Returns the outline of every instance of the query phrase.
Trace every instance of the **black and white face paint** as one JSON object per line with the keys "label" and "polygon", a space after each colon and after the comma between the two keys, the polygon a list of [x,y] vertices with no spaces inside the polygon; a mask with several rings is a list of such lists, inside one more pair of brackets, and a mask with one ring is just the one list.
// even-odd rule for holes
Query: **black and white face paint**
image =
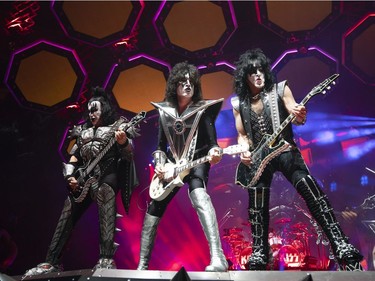
{"label": "black and white face paint", "polygon": [[101,103],[98,101],[93,101],[88,104],[89,116],[89,117],[91,121],[94,126],[98,126],[100,121],[100,119],[102,112]]}

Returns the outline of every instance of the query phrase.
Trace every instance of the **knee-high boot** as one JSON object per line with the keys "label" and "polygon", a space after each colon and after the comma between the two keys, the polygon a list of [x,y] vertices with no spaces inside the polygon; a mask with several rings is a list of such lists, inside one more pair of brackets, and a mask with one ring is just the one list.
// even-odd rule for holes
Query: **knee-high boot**
{"label": "knee-high boot", "polygon": [[222,249],[219,233],[217,220],[215,211],[209,196],[203,188],[195,188],[189,195],[191,201],[193,206],[197,212],[198,216],[207,240],[209,244],[211,261],[209,265],[205,269],[205,271],[212,271],[223,272],[228,270],[228,264]]}
{"label": "knee-high boot", "polygon": [[100,238],[100,257],[98,262],[95,268],[115,269],[116,265],[113,258],[116,250],[117,250],[118,244],[114,242],[114,238],[116,230],[115,224],[116,220],[116,195],[112,187],[107,184],[103,183],[98,190],[97,195],[97,200],[99,212]]}
{"label": "knee-high boot", "polygon": [[336,219],[332,208],[326,196],[320,188],[314,178],[309,175],[300,180],[296,185],[298,193],[302,196],[306,203],[309,210],[314,218],[322,228],[329,241],[336,259],[339,264],[341,270],[354,271],[363,271],[360,261],[364,258],[362,256],[356,248],[348,242],[348,237],[346,237]]}
{"label": "knee-high boot", "polygon": [[249,221],[251,225],[251,235],[253,240],[253,244],[252,253],[249,258],[247,266],[249,270],[265,270],[267,266],[269,259],[268,231],[269,227],[269,204],[270,192],[269,187],[254,187],[248,189],[249,195]]}
{"label": "knee-high boot", "polygon": [[55,267],[59,266],[63,251],[67,242],[71,235],[74,225],[72,214],[72,206],[71,199],[67,198],[64,203],[64,206],[61,214],[54,234],[46,256],[46,263],[49,263]]}
{"label": "knee-high boot", "polygon": [[156,235],[158,225],[160,221],[160,218],[146,213],[143,224],[141,237],[140,254],[139,263],[137,269],[138,270],[147,270],[148,268],[150,258],[154,243]]}

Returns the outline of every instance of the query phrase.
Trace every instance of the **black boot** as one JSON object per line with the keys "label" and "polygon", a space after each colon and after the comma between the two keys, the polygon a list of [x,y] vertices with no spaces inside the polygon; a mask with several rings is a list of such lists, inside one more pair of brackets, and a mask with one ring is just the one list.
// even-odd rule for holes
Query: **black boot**
{"label": "black boot", "polygon": [[352,271],[363,271],[360,262],[364,258],[355,247],[349,243],[348,238],[344,234],[339,224],[336,219],[332,208],[326,196],[320,188],[316,181],[309,175],[300,180],[296,185],[297,191],[304,199],[311,213],[314,218],[322,228],[330,243],[335,257],[336,258],[341,270]]}
{"label": "black boot", "polygon": [[248,189],[249,195],[249,219],[251,226],[251,233],[253,241],[253,246],[252,253],[249,258],[247,265],[249,270],[265,270],[267,266],[269,259],[268,231],[269,227],[269,207],[270,191],[268,187],[259,188],[253,187]]}

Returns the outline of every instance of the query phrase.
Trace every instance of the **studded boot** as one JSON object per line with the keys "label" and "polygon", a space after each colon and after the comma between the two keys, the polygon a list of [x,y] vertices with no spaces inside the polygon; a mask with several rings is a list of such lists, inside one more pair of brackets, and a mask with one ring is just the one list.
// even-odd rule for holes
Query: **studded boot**
{"label": "studded boot", "polygon": [[248,189],[249,197],[249,221],[251,225],[251,234],[253,242],[252,254],[251,254],[247,263],[248,270],[265,270],[267,266],[269,259],[268,231],[269,227],[269,206],[270,192],[269,187],[252,187]]}
{"label": "studded boot", "polygon": [[364,271],[360,263],[363,257],[355,247],[349,243],[348,238],[344,234],[339,224],[336,219],[332,208],[326,196],[321,189],[314,178],[309,175],[300,180],[296,185],[297,191],[304,199],[311,213],[314,218],[322,228],[329,241],[335,257],[341,270],[350,271]]}

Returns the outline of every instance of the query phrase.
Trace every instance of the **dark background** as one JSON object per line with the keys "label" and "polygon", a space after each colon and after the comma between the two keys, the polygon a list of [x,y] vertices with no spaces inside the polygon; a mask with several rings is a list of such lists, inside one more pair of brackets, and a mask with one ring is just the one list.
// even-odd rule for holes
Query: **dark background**
{"label": "dark background", "polygon": [[[368,196],[374,194],[374,174],[365,167],[375,170],[374,147],[375,112],[374,107],[375,63],[374,46],[375,42],[374,19],[375,5],[373,1],[331,1],[332,12],[311,29],[286,31],[273,22],[266,1],[223,1],[210,3],[221,8],[226,16],[232,6],[237,23],[227,41],[220,39],[216,45],[200,50],[189,51],[168,41],[168,34],[156,31],[152,21],[163,1],[142,1],[143,10],[135,29],[129,34],[128,24],[121,36],[98,40],[76,33],[66,34],[55,16],[64,4],[58,0],[53,7],[49,1],[6,1],[0,3],[0,77],[4,77],[0,87],[0,251],[1,272],[16,276],[43,261],[67,193],[62,175],[61,162],[65,160],[68,143],[65,139],[66,128],[80,121],[88,96],[87,89],[94,85],[104,85],[111,67],[115,63],[126,69],[134,67],[129,58],[142,53],[172,65],[185,60],[196,65],[203,66],[202,73],[207,74],[222,70],[216,63],[223,60],[232,66],[244,50],[261,47],[274,63],[286,50],[297,50],[274,67],[279,80],[288,79],[298,101],[313,87],[335,71],[340,74],[338,85],[324,99],[320,96],[310,102],[308,122],[305,126],[296,128],[295,133],[313,174],[318,178],[336,210],[360,206]],[[17,86],[17,75],[6,78],[12,55],[40,39],[66,46],[75,51],[86,71],[86,79],[80,81],[82,87],[75,87],[67,101],[49,108],[29,102],[22,97],[22,91]],[[179,269],[183,264],[187,270],[202,270],[209,259],[207,246],[197,218],[185,191],[181,190],[162,220],[150,269]],[[120,247],[115,257],[119,268],[135,269],[138,261],[139,243],[142,222],[148,199],[147,190],[151,173],[151,154],[155,147],[157,127],[155,110],[148,110],[147,123],[141,125],[142,136],[136,139],[136,159],[140,185],[134,193],[129,216],[125,213],[119,201],[118,210],[123,216],[117,226],[122,229],[117,238]],[[245,234],[244,240],[248,240],[246,192],[233,184],[234,172],[238,159],[225,156],[221,163],[212,168],[209,190],[215,204],[222,236],[235,226]],[[66,250],[63,260],[66,270],[92,268],[98,259],[98,236],[96,206],[93,206],[78,225]],[[353,224],[342,221],[345,230],[365,255],[373,271],[368,255],[374,244],[374,235],[360,220],[374,218],[373,208]],[[279,174],[275,176],[271,206],[286,205],[293,207],[295,203],[301,204],[293,189]],[[216,123],[220,143],[224,146],[235,142],[236,135],[231,110],[224,108]],[[21,7],[37,7],[33,20],[35,24],[26,30],[10,26],[10,20],[23,13]],[[308,2],[307,6],[290,8],[303,2],[284,2],[275,15],[289,13],[292,21],[304,9],[320,2]],[[175,25],[181,26],[181,33],[187,32],[187,42],[197,39],[186,31],[191,28],[196,10],[187,9],[184,16],[191,15],[192,22],[183,23],[176,21]],[[308,49],[313,46],[333,57],[321,71],[312,57],[325,63],[328,59],[319,52]],[[304,214],[294,210],[292,223],[301,222],[310,227],[310,222]],[[179,2],[166,3],[160,15],[162,19]],[[135,110],[119,107],[119,112],[128,117],[134,116]],[[149,101],[162,100],[163,92],[151,93]],[[115,47],[114,42],[126,37],[128,45]],[[228,102],[231,92],[224,95],[218,94],[217,98],[224,97]],[[129,98],[136,100],[139,93],[132,93]],[[313,234],[310,245],[316,253]],[[229,245],[223,240],[225,251],[230,252]],[[230,76],[232,69],[227,67],[223,70]],[[70,104],[78,105],[75,109],[68,109]],[[111,92],[114,82],[106,87]],[[144,77],[144,84],[153,82]],[[167,76],[167,69],[162,68],[163,74]],[[135,8],[141,2],[134,1]]]}

